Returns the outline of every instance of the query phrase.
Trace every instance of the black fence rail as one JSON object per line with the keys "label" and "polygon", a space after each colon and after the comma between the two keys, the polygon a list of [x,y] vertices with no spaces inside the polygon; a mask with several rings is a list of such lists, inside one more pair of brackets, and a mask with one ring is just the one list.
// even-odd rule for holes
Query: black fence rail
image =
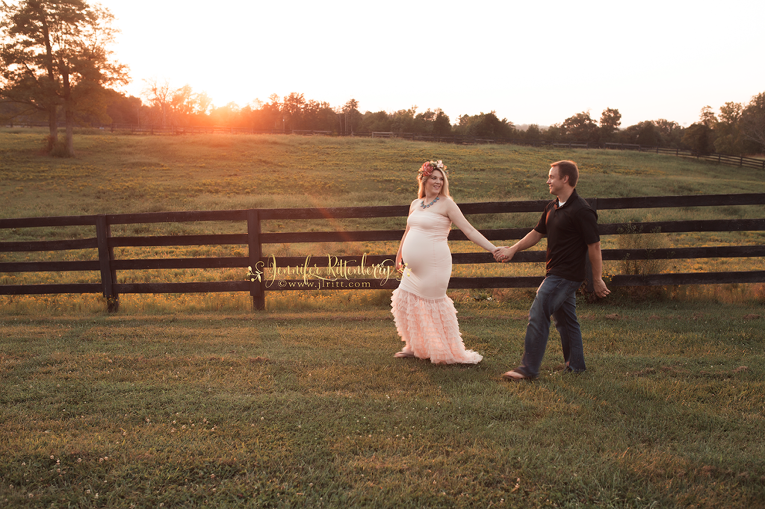
{"label": "black fence rail", "polygon": [[[263,246],[267,244],[390,241],[400,241],[404,230],[262,232],[261,223],[270,220],[314,220],[318,219],[406,217],[409,206],[231,210],[0,219],[0,229],[85,226],[93,228],[95,236],[81,239],[0,242],[0,253],[97,251],[97,260],[71,261],[0,261],[0,273],[95,271],[100,273],[100,283],[79,283],[0,285],[0,295],[18,295],[102,293],[110,310],[117,310],[120,294],[223,292],[250,292],[255,309],[264,309],[266,292],[277,291],[328,289],[395,289],[398,285],[393,268],[395,255],[379,255],[296,257],[277,257],[264,255]],[[679,196],[590,199],[597,210],[752,205],[765,205],[765,194],[737,194],[731,195]],[[765,218],[600,224],[600,235],[618,235],[628,231],[642,233],[765,231]],[[626,260],[765,257],[765,246],[758,244],[743,246],[675,248],[667,249],[603,249],[603,260]],[[261,280],[119,283],[117,272],[135,270],[240,268],[253,267]],[[640,276],[618,275],[612,278],[612,286],[684,285],[765,282],[765,271],[738,271],[734,272],[665,273]],[[246,227],[240,234],[171,235],[165,236],[112,236],[111,227],[117,225],[199,222],[206,221],[243,223]],[[247,256],[152,259],[119,259],[113,254],[116,247],[217,246],[222,245],[247,245]],[[449,287],[453,289],[482,288],[524,288],[537,286],[543,278],[539,277],[452,277]],[[541,212],[547,200],[532,201],[473,203],[462,204],[461,209],[466,215]],[[491,241],[506,241],[523,238],[531,228],[481,230]],[[454,264],[474,264],[495,263],[490,253],[453,253]],[[275,267],[304,267],[303,279],[279,279]],[[544,262],[544,251],[527,251],[516,254],[513,263]],[[448,240],[468,240],[461,231],[452,229]],[[321,268],[331,269],[332,277],[318,277],[315,272]],[[348,277],[349,271],[360,277]]]}

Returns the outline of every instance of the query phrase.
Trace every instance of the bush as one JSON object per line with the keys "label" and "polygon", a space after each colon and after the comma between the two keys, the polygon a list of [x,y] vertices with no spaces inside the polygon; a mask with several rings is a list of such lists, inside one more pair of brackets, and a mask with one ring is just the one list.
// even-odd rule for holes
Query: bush
{"label": "bush", "polygon": [[[663,272],[667,265],[667,260],[652,258],[652,253],[656,250],[668,247],[667,239],[660,234],[660,228],[656,228],[649,233],[643,233],[643,227],[635,224],[631,223],[629,225],[618,230],[617,245],[619,249],[626,249],[633,250],[638,249],[647,250],[646,259],[633,259],[628,256],[621,260],[619,264],[621,275],[636,275],[641,276]],[[630,297],[641,299],[663,297],[665,293],[665,288],[656,286],[640,286],[638,287],[623,287],[623,291]]]}

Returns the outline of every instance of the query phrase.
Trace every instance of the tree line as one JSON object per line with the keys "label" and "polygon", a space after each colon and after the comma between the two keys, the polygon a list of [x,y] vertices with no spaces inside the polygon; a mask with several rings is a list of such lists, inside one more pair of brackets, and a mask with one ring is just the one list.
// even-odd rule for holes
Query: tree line
{"label": "tree line", "polygon": [[[358,100],[351,99],[342,106],[333,107],[329,103],[305,98],[304,94],[295,92],[281,98],[274,94],[266,102],[256,100],[242,108],[233,102],[217,108],[206,93],[194,91],[190,85],[174,88],[168,82],[155,79],[145,81],[141,97],[128,96],[113,89],[129,82],[128,68],[113,60],[109,47],[114,41],[113,17],[108,10],[98,6],[92,7],[83,0],[22,0],[16,4],[0,3],[0,35],[2,42],[0,49],[0,123],[48,123],[47,149],[52,155],[73,156],[73,127],[118,124],[182,127],[226,126],[262,131],[294,132],[304,130],[346,134],[377,132],[445,137],[458,136],[527,144],[574,143],[597,147],[611,143],[689,149],[702,154],[717,153],[739,155],[765,152],[765,92],[755,95],[748,104],[728,102],[716,113],[708,106],[702,108],[699,121],[686,128],[666,119],[648,120],[623,128],[619,109],[606,108],[598,119],[592,118],[589,111],[577,113],[551,126],[517,126],[505,118],[499,119],[495,112],[461,115],[453,121],[441,109],[421,111],[415,106],[397,111],[360,112]],[[58,126],[63,117],[66,137],[62,144],[58,139]]]}

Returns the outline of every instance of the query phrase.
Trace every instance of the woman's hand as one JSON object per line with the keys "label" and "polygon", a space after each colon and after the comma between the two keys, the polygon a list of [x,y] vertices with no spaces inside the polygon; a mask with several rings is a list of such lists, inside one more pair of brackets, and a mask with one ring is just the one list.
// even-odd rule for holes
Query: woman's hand
{"label": "woman's hand", "polygon": [[493,253],[494,257],[497,262],[504,263],[511,260],[514,255],[514,251],[509,247],[498,247]]}

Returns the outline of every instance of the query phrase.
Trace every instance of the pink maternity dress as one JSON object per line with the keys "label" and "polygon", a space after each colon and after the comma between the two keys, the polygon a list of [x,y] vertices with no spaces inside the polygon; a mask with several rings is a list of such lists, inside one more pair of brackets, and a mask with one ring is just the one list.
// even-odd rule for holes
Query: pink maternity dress
{"label": "pink maternity dress", "polygon": [[406,265],[401,283],[392,296],[392,311],[398,334],[417,358],[430,359],[432,363],[455,363],[474,364],[482,361],[482,356],[476,352],[465,349],[460,333],[454,303],[446,294],[452,267],[452,261],[447,238],[452,223],[448,217],[419,207],[408,216],[407,224],[409,228],[402,247],[402,258]]}

